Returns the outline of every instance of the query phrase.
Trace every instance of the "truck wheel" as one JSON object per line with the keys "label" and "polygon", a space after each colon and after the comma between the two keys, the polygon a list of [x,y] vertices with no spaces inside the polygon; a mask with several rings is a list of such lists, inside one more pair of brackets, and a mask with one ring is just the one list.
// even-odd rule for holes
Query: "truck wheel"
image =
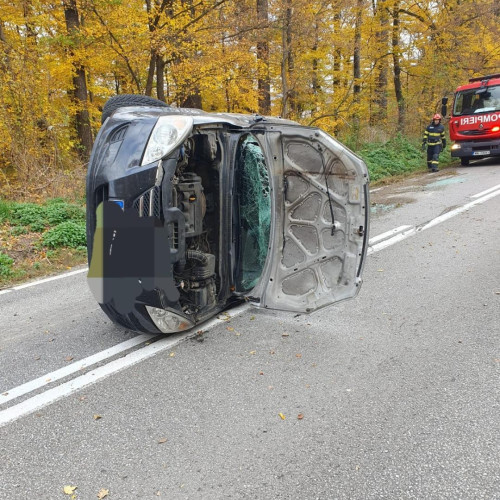
{"label": "truck wheel", "polygon": [[467,157],[461,157],[461,165],[464,166],[468,166],[470,161],[471,160]]}
{"label": "truck wheel", "polygon": [[101,119],[101,124],[117,109],[121,107],[132,106],[166,107],[171,107],[162,101],[148,96],[131,94],[121,94],[112,97],[106,102],[103,108]]}

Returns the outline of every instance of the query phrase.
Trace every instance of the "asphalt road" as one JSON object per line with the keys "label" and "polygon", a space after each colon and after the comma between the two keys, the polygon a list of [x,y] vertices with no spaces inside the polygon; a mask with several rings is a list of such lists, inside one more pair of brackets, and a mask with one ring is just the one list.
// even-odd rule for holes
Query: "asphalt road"
{"label": "asphalt road", "polygon": [[[62,490],[71,485],[75,499],[148,499],[435,499],[500,500],[500,410],[499,391],[500,351],[500,166],[484,160],[470,167],[430,174],[372,191],[371,251],[366,263],[363,288],[357,298],[308,315],[279,314],[244,308],[203,328],[204,334],[163,339],[141,337],[110,324],[87,290],[84,272],[0,294],[0,498],[8,500],[72,498]],[[394,230],[394,237],[375,238]]]}

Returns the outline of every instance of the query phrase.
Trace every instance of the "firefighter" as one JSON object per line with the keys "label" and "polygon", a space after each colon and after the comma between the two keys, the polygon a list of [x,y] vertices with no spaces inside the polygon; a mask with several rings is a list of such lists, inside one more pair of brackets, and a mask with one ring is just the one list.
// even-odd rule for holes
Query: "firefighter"
{"label": "firefighter", "polygon": [[442,118],[440,114],[436,113],[433,117],[431,124],[426,129],[423,136],[422,149],[424,151],[427,145],[427,162],[428,170],[432,172],[438,172],[439,154],[446,146],[446,142],[444,130],[444,126],[440,123]]}

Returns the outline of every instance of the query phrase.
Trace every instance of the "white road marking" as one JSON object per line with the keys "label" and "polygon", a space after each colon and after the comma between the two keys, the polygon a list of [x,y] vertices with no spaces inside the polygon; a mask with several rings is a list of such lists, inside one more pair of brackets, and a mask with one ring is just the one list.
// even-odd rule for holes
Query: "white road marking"
{"label": "white road marking", "polygon": [[[16,420],[96,382],[112,374],[134,365],[153,356],[158,353],[172,348],[184,340],[197,334],[192,331],[181,334],[173,335],[124,356],[83,375],[46,391],[0,412],[0,427]],[[419,227],[411,226],[402,226],[372,238],[369,243],[368,255],[388,247],[420,232],[426,230],[494,197],[500,195],[500,190],[491,190],[475,195],[477,199],[438,217]],[[43,379],[48,383],[46,379],[55,374],[61,378],[83,367],[78,362],[71,365],[11,390],[14,394],[13,399],[44,385],[35,386]],[[79,270],[12,288],[15,290],[84,272],[88,269]],[[249,304],[244,304],[224,314],[229,318],[240,315],[249,308]],[[201,326],[206,331],[227,320],[225,319],[215,318]],[[104,355],[105,351],[86,358],[86,360]],[[62,375],[68,367],[73,371]],[[481,197],[483,193],[488,193]]]}
{"label": "white road marking", "polygon": [[4,404],[23,395],[38,389],[54,382],[74,373],[89,367],[95,364],[150,340],[156,336],[154,335],[142,334],[119,344],[115,345],[110,348],[68,365],[62,368],[9,390],[3,392],[0,396],[0,405]]}
{"label": "white road marking", "polygon": [[490,193],[442,215],[435,218],[423,225],[418,227],[412,226],[406,226],[409,228],[396,235],[377,244],[369,246],[367,254],[370,254],[376,252],[400,242],[418,233],[435,226],[455,216],[468,210],[474,206],[481,204],[496,196],[500,195],[500,188],[498,190]]}
{"label": "white road marking", "polygon": [[[146,346],[87,373],[44,392],[0,412],[0,427],[38,410],[54,402],[117,372],[134,365],[163,351],[171,349],[187,338],[196,335],[196,331],[191,330],[185,333],[173,335]],[[241,314],[250,307],[246,303],[240,306],[225,312],[201,326],[204,332]],[[221,320],[220,316],[225,316]]]}
{"label": "white road marking", "polygon": [[22,289],[27,288],[48,282],[57,280],[68,277],[88,271],[88,267],[76,270],[53,276],[38,280],[15,286],[8,289],[0,290],[0,295],[3,294]]}
{"label": "white road marking", "polygon": [[376,236],[372,238],[370,238],[369,242],[369,246],[372,246],[382,241],[392,237],[409,229],[414,226],[406,225],[404,225],[386,232]]}
{"label": "white road marking", "polygon": [[486,190],[474,195],[470,196],[470,198],[475,199],[473,198],[478,198],[489,193],[498,189],[500,189],[500,184],[497,185],[492,187]]}
{"label": "white road marking", "polygon": [[369,255],[376,252],[393,245],[407,238],[416,234],[416,228],[413,226],[406,226],[407,228],[406,230],[401,232],[390,238],[373,245],[369,246],[367,253]]}

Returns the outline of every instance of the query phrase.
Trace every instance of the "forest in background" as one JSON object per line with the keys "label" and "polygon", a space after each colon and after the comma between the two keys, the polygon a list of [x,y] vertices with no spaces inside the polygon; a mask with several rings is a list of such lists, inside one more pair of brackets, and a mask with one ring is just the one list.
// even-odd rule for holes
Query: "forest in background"
{"label": "forest in background", "polygon": [[399,136],[418,138],[445,94],[451,96],[455,87],[471,77],[500,72],[500,2],[493,0],[143,0],[0,0],[0,184],[3,197],[60,195],[83,186],[88,157],[99,126],[102,106],[110,96],[120,93],[133,93],[154,96],[172,105],[214,111],[272,114],[319,126],[358,151],[371,143],[383,143]]}

